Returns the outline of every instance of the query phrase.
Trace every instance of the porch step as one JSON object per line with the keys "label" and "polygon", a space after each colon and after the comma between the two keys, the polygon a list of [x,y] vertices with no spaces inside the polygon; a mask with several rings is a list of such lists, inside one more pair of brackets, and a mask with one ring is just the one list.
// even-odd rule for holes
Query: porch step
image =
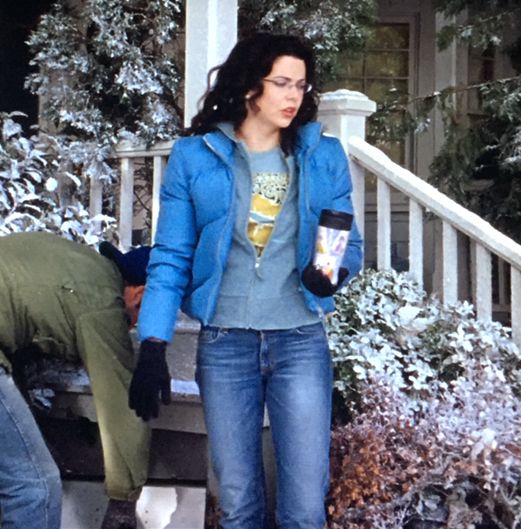
{"label": "porch step", "polygon": [[[35,414],[51,451],[65,479],[103,480],[102,453],[93,398],[87,373],[83,367],[58,360],[40,359],[34,370],[28,372],[28,385],[34,402],[38,403]],[[206,435],[201,404],[197,385],[194,380],[196,347],[199,325],[182,314],[177,323],[175,341],[167,348],[167,358],[172,378],[172,405],[162,407],[159,418],[150,421],[152,432],[151,458],[148,479],[155,480],[171,480],[177,484],[181,483],[200,486],[206,483],[208,476]]]}
{"label": "porch step", "polygon": [[[159,485],[149,485],[144,487],[137,505],[138,529],[204,529],[206,488],[201,487],[171,486]],[[64,493],[63,500],[61,529],[94,529],[100,527],[108,500],[104,492],[102,482],[73,480],[64,480],[63,485]]]}

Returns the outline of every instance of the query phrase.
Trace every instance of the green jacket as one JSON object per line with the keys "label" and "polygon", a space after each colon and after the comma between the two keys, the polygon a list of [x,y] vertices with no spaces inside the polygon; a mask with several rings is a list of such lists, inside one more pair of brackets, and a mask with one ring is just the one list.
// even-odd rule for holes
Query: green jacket
{"label": "green jacket", "polygon": [[122,296],[122,279],[116,267],[111,261],[85,246],[48,233],[20,233],[0,238],[0,364],[10,370],[9,358],[18,350],[32,344],[38,345],[44,353],[72,360],[85,359],[84,350],[92,339],[97,345],[104,343],[108,354],[112,354],[119,349],[131,349]]}
{"label": "green jacket", "polygon": [[105,470],[105,485],[109,497],[122,500],[136,499],[147,477],[150,431],[148,425],[138,418],[128,406],[127,397],[134,364],[134,355],[124,307],[122,278],[115,264],[92,249],[50,234],[41,232],[15,234],[0,238],[0,366],[12,369],[9,360],[21,349],[33,344],[38,345],[43,353],[77,361],[81,359],[89,375],[101,437]]}

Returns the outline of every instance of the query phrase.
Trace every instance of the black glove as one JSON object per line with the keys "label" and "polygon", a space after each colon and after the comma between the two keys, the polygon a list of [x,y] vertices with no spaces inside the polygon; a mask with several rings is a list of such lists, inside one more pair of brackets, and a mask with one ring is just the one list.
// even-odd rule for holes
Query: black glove
{"label": "black glove", "polygon": [[323,274],[321,270],[315,267],[311,261],[302,272],[302,281],[305,287],[312,293],[319,297],[328,297],[333,295],[341,285],[344,280],[349,274],[348,269],[344,268],[340,268],[338,274],[338,284],[332,284],[327,276]]}
{"label": "black glove", "polygon": [[159,394],[163,404],[169,404],[171,399],[170,394],[170,377],[167,364],[165,357],[167,343],[148,340],[144,340],[141,344],[137,366],[134,371],[129,390],[129,407],[135,410],[137,416],[146,421],[153,417],[157,417],[159,413]]}

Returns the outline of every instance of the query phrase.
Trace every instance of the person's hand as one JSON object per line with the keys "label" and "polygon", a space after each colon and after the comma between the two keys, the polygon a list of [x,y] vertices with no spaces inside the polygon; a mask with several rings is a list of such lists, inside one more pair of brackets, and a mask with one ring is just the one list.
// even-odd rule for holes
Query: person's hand
{"label": "person's hand", "polygon": [[169,404],[171,399],[170,394],[170,377],[167,364],[165,357],[167,343],[160,341],[153,341],[148,339],[141,342],[138,362],[133,375],[129,390],[129,407],[135,411],[137,416],[146,421],[153,417],[156,418],[159,413],[159,398],[163,404]]}
{"label": "person's hand", "polygon": [[312,293],[319,297],[328,297],[333,295],[337,290],[349,273],[347,268],[340,268],[338,274],[338,284],[332,284],[328,277],[318,268],[312,263],[309,263],[304,270],[302,274],[302,281],[305,287]]}

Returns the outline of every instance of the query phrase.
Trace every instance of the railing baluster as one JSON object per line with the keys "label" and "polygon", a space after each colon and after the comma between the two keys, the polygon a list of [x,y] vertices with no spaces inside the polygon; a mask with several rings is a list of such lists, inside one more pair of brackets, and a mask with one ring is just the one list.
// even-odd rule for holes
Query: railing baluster
{"label": "railing baluster", "polygon": [[511,322],[513,341],[521,348],[521,271],[513,266],[511,266]]}
{"label": "railing baluster", "polygon": [[131,247],[132,243],[133,211],[134,170],[134,160],[124,156],[121,160],[121,179],[120,200],[119,223],[120,245],[123,250],[127,250]]}
{"label": "railing baluster", "polygon": [[443,276],[442,278],[443,300],[447,304],[455,303],[458,298],[458,294],[457,289],[458,285],[457,266],[458,262],[457,247],[457,230],[449,223],[443,220],[442,239],[443,262],[442,271]]}
{"label": "railing baluster", "polygon": [[421,288],[423,288],[423,213],[422,208],[417,202],[410,198],[409,203],[409,271]]}
{"label": "railing baluster", "polygon": [[484,320],[490,320],[492,317],[492,277],[491,254],[485,247],[478,243],[475,243],[475,304],[478,318]]}
{"label": "railing baluster", "polygon": [[[102,182],[98,179],[92,177],[90,178],[89,201],[89,213],[92,218],[102,213],[103,190],[103,186]],[[96,222],[96,228],[100,230],[101,222]]]}
{"label": "railing baluster", "polygon": [[377,266],[378,270],[386,270],[391,268],[391,197],[390,186],[382,180],[378,178],[377,187]]}
{"label": "railing baluster", "polygon": [[505,261],[498,256],[497,260],[498,280],[497,278],[498,298],[498,303],[500,306],[504,306],[508,304],[508,293],[507,278],[506,265]]}
{"label": "railing baluster", "polygon": [[365,172],[362,166],[361,166],[354,160],[350,160],[350,170],[353,187],[352,197],[355,214],[355,219],[360,232],[363,238],[365,231]]}
{"label": "railing baluster", "polygon": [[162,156],[154,156],[153,171],[152,201],[151,228],[151,238],[153,243],[155,236],[159,211],[160,191],[164,169],[166,164],[166,159]]}

